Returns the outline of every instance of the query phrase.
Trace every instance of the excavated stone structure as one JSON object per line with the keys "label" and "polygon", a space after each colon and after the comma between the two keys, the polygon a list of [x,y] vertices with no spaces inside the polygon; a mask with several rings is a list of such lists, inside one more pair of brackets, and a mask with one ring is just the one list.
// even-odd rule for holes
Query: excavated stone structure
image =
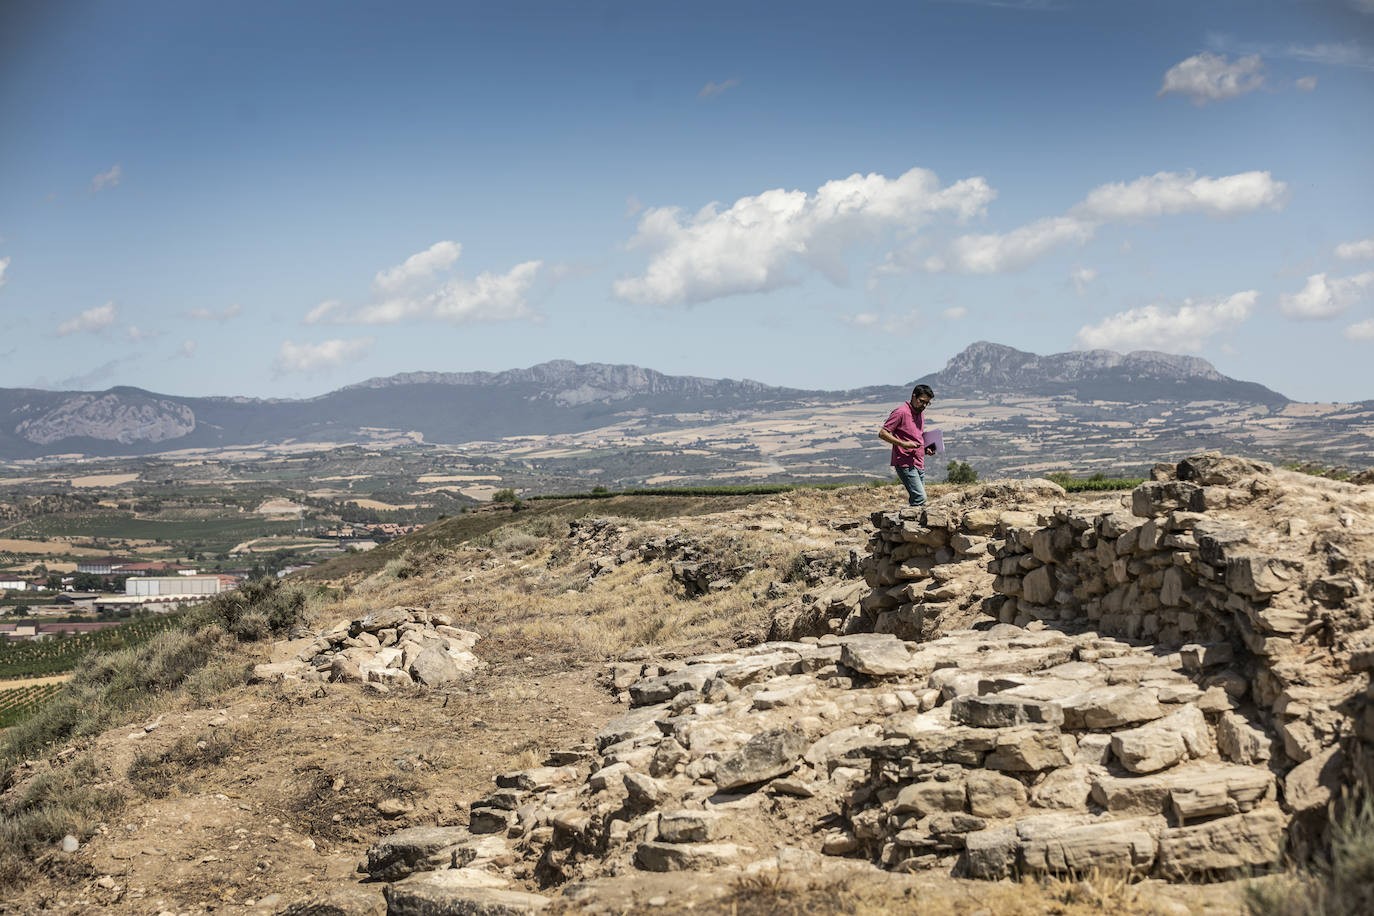
{"label": "excavated stone structure", "polygon": [[[486,894],[501,883],[557,885],[580,879],[581,894],[614,875],[675,871],[856,868],[939,869],[976,878],[1107,871],[1195,881],[1267,868],[1320,842],[1328,811],[1374,758],[1374,598],[1374,491],[1209,453],[1161,467],[1122,502],[1071,499],[1047,481],[989,485],[912,509],[874,513],[869,555],[861,565],[870,591],[856,602],[820,602],[823,634],[679,660],[640,651],[608,667],[608,687],[626,693],[632,709],[600,731],[594,745],[554,753],[545,767],[505,775],[471,808],[469,827],[380,843],[363,868],[377,880],[400,880],[388,899],[402,900],[418,882],[426,894]],[[433,876],[442,866],[479,877]]]}

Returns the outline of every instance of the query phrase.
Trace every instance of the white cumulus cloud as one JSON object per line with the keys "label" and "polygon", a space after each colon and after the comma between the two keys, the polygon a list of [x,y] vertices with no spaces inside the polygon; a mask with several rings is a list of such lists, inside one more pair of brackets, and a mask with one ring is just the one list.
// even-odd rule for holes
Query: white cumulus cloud
{"label": "white cumulus cloud", "polygon": [[273,371],[278,375],[297,373],[307,374],[336,368],[363,357],[375,342],[373,337],[356,339],[331,339],[316,343],[306,343],[298,344],[289,340],[283,342],[273,365]]}
{"label": "white cumulus cloud", "polygon": [[1353,341],[1374,341],[1374,318],[1370,318],[1350,325],[1344,328],[1341,333],[1346,338]]}
{"label": "white cumulus cloud", "polygon": [[[1162,172],[1130,181],[1100,185],[1062,216],[1044,218],[1009,232],[959,236],[950,242],[943,253],[926,258],[922,266],[929,272],[990,273],[1021,269],[1062,246],[1087,243],[1102,224],[1194,212],[1216,217],[1229,217],[1264,207],[1282,208],[1288,187],[1266,171],[1253,171],[1220,177],[1197,177],[1192,173]],[[895,272],[903,260],[901,252],[889,257],[886,268]]]}
{"label": "white cumulus cloud", "polygon": [[931,272],[949,271],[963,273],[993,273],[1024,268],[1060,245],[1075,243],[1082,244],[1091,238],[1095,225],[1069,216],[1042,219],[1004,234],[965,235],[952,240],[945,254],[929,257],[924,265]]}
{"label": "white cumulus cloud", "polygon": [[961,306],[953,306],[946,309],[941,313],[943,318],[948,321],[955,321],[960,320],[966,317],[968,313],[968,308]]}
{"label": "white cumulus cloud", "polygon": [[429,279],[437,272],[451,267],[461,256],[462,245],[452,241],[439,241],[424,251],[412,255],[398,266],[379,272],[373,280],[373,290],[382,294],[394,293],[417,282]]}
{"label": "white cumulus cloud", "polygon": [[1172,352],[1196,352],[1204,346],[1209,338],[1248,319],[1258,298],[1258,291],[1249,290],[1223,298],[1200,300],[1186,299],[1181,305],[1174,307],[1153,304],[1125,311],[1106,317],[1096,324],[1081,327],[1075,336],[1074,347],[1081,349],[1109,349],[1121,351],[1151,349]]}
{"label": "white cumulus cloud", "polygon": [[90,189],[92,193],[97,193],[103,190],[117,186],[122,179],[122,168],[120,164],[116,164],[109,169],[94,176],[91,182]]}
{"label": "white cumulus cloud", "polygon": [[1266,207],[1280,209],[1286,200],[1287,184],[1274,180],[1269,171],[1252,171],[1216,178],[1206,176],[1199,178],[1192,173],[1161,172],[1132,181],[1106,184],[1092,190],[1073,212],[1081,216],[1105,220],[1134,220],[1192,212],[1196,212],[1215,217],[1228,217]]}
{"label": "white cumulus cloud", "polygon": [[1374,271],[1343,278],[1328,278],[1327,273],[1317,273],[1309,276],[1303,288],[1295,294],[1284,294],[1280,296],[1280,310],[1287,317],[1298,319],[1324,319],[1336,317],[1361,299],[1374,288]]}
{"label": "white cumulus cloud", "polygon": [[400,265],[379,272],[373,280],[371,302],[351,308],[338,299],[325,300],[307,312],[302,321],[307,324],[389,324],[412,319],[440,320],[457,324],[540,319],[526,299],[543,265],[539,260],[523,262],[502,273],[486,271],[471,280],[461,277],[440,278],[439,274],[450,270],[461,254],[461,244],[449,241],[442,241],[408,258]]}
{"label": "white cumulus cloud", "polygon": [[176,354],[180,358],[192,358],[196,353],[198,342],[192,339],[185,339],[181,344]]}
{"label": "white cumulus cloud", "polygon": [[1318,81],[1317,77],[1308,75],[1295,80],[1295,86],[1299,91],[1308,92],[1314,91],[1317,87]]}
{"label": "white cumulus cloud", "polygon": [[158,336],[161,332],[155,329],[151,330],[144,330],[135,325],[131,325],[125,329],[125,338],[132,342],[138,342]]}
{"label": "white cumulus cloud", "polygon": [[12,258],[8,257],[0,258],[0,287],[3,287],[8,281],[6,274]]}
{"label": "white cumulus cloud", "polygon": [[103,305],[88,309],[60,324],[56,332],[58,336],[67,336],[75,333],[86,332],[96,332],[104,330],[110,327],[116,322],[118,317],[116,304],[112,301]]}
{"label": "white cumulus cloud", "polygon": [[1360,240],[1338,244],[1334,251],[1336,257],[1347,260],[1364,259],[1374,258],[1374,238]]}
{"label": "white cumulus cloud", "polygon": [[820,270],[836,283],[845,281],[844,253],[857,243],[888,230],[912,230],[935,214],[946,213],[963,220],[983,212],[996,193],[979,177],[965,179],[943,188],[932,171],[915,168],[892,180],[880,174],[855,175],[825,183],[814,193],[776,189],[741,198],[723,210],[714,202],[689,215],[676,207],[648,208],[641,217],[630,247],[652,252],[643,275],[623,278],[614,284],[614,295],[629,302],[657,305],[696,303],[737,294],[764,292],[797,282],[795,271],[803,265]]}
{"label": "white cumulus cloud", "polygon": [[1187,95],[1198,106],[1211,102],[1228,100],[1260,88],[1264,80],[1262,59],[1257,55],[1249,55],[1230,62],[1224,55],[1204,52],[1177,63],[1167,71],[1157,97],[1174,94]]}

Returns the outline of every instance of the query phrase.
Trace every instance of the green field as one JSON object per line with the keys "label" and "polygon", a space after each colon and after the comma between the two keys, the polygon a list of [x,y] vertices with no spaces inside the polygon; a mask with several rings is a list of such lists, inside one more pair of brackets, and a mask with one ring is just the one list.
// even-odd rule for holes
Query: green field
{"label": "green field", "polygon": [[26,719],[34,713],[42,703],[50,698],[64,686],[60,683],[9,688],[5,688],[0,683],[0,729],[8,728]]}
{"label": "green field", "polygon": [[57,514],[27,521],[8,530],[6,536],[12,538],[41,540],[53,537],[84,539],[92,538],[149,540],[179,546],[198,542],[200,549],[210,552],[225,552],[244,540],[277,534],[292,534],[300,527],[296,520],[271,521],[256,517],[242,518],[189,518],[171,519],[141,518],[125,511],[87,514]]}
{"label": "green field", "polygon": [[138,645],[150,639],[157,634],[177,626],[183,616],[180,612],[166,615],[135,620],[123,625],[94,632],[45,640],[36,642],[24,641],[0,644],[0,679],[18,679],[51,675],[71,671],[85,654],[95,650],[104,651]]}

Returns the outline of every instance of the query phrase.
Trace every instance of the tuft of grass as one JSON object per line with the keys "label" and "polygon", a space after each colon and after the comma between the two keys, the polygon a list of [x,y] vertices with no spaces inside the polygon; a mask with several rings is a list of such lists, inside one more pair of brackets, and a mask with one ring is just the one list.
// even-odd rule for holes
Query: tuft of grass
{"label": "tuft of grass", "polygon": [[1328,856],[1305,871],[1295,872],[1275,880],[1253,883],[1246,888],[1245,902],[1251,916],[1351,916],[1374,913],[1374,801],[1368,793],[1362,793],[1357,801],[1350,803],[1331,825],[1331,848]]}
{"label": "tuft of grass", "polygon": [[139,752],[127,770],[128,780],[143,794],[153,798],[165,798],[172,794],[186,791],[199,771],[217,766],[228,757],[236,745],[238,736],[224,730],[216,730],[199,739],[184,735],[171,747],[159,753]]}
{"label": "tuft of grass", "polygon": [[70,833],[83,841],[91,836],[100,822],[107,820],[121,810],[126,800],[121,794],[98,785],[106,776],[91,754],[76,757],[69,765],[33,777],[17,795],[0,807],[0,887],[14,887],[34,876],[44,855]]}
{"label": "tuft of grass", "polygon": [[739,877],[721,896],[709,901],[671,901],[655,911],[670,916],[847,916],[972,916],[992,913],[1001,916],[1098,916],[1104,912],[1120,916],[1149,916],[1177,910],[1175,905],[1158,899],[1158,894],[1145,892],[1123,876],[1093,873],[1069,879],[1024,880],[1019,883],[966,882],[929,885],[915,883],[893,876],[851,875],[828,879],[768,870]]}

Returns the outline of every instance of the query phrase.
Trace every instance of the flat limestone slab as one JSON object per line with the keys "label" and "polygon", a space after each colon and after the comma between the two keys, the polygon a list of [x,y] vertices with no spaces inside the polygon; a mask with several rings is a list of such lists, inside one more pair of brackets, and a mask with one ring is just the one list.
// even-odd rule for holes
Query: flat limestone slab
{"label": "flat limestone slab", "polygon": [[1195,873],[1270,865],[1279,861],[1282,853],[1282,840],[1287,819],[1278,808],[1264,808],[1191,826],[1165,830],[1160,834],[1158,865],[1160,872],[1167,877],[1180,878]]}
{"label": "flat limestone slab", "polygon": [[549,899],[540,895],[474,884],[475,878],[466,868],[421,874],[389,886],[383,891],[388,907],[388,916],[527,916],[541,911],[549,905]]}
{"label": "flat limestone slab", "polygon": [[644,842],[636,848],[636,864],[642,869],[655,872],[708,870],[739,863],[751,849],[731,843],[690,843]]}

